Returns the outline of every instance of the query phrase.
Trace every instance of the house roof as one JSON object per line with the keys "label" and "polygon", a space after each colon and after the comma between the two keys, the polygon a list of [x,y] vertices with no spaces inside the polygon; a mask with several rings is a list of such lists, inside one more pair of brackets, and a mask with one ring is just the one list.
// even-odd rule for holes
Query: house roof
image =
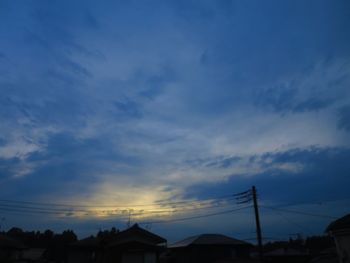
{"label": "house roof", "polygon": [[348,214],[336,220],[329,224],[330,225],[326,228],[326,232],[331,232],[343,230],[350,230],[350,214]]}
{"label": "house roof", "polygon": [[249,243],[233,238],[224,235],[218,234],[200,234],[202,235],[193,236],[177,242],[169,246],[170,248],[174,248],[185,247],[192,245],[250,245]]}
{"label": "house roof", "polygon": [[138,242],[148,244],[152,244],[154,245],[164,243],[167,241],[163,238],[142,228],[137,225],[139,224],[134,224],[133,226],[125,230],[118,233],[116,237],[114,242],[109,245],[113,246],[129,242]]}
{"label": "house roof", "polygon": [[166,239],[163,238],[146,230],[141,228],[136,224],[131,227],[125,230],[118,233],[114,236],[108,239],[101,238],[92,236],[75,242],[70,245],[75,248],[84,249],[94,249],[105,246],[112,247],[133,242],[154,246],[166,242]]}

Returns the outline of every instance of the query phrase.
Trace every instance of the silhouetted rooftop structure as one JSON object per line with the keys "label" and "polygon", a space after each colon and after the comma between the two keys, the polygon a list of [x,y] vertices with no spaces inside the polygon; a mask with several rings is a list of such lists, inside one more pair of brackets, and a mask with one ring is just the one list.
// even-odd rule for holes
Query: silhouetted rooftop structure
{"label": "silhouetted rooftop structure", "polygon": [[349,230],[350,232],[350,214],[348,214],[334,221],[327,227],[326,232],[332,232],[342,230]]}
{"label": "silhouetted rooftop structure", "polygon": [[334,238],[337,249],[338,258],[340,263],[342,263],[349,262],[350,254],[350,214],[348,214],[336,220],[329,224],[330,225],[326,228],[326,232],[327,232]]}
{"label": "silhouetted rooftop structure", "polygon": [[166,239],[139,227],[136,223],[135,225],[121,232],[115,232],[112,236],[108,236],[89,237],[73,243],[71,247],[68,259],[68,263],[102,263],[135,262],[147,262],[154,263],[158,262],[159,255],[165,248]]}
{"label": "silhouetted rooftop structure", "polygon": [[26,247],[23,243],[17,240],[10,237],[4,235],[0,235],[0,248],[17,249],[25,249]]}
{"label": "silhouetted rooftop structure", "polygon": [[14,262],[20,258],[22,251],[26,248],[23,243],[10,237],[4,235],[0,235],[0,262]]}
{"label": "silhouetted rooftop structure", "polygon": [[180,263],[195,263],[228,262],[233,262],[231,261],[239,262],[249,259],[250,249],[252,245],[246,242],[234,238],[219,234],[203,234],[195,236],[189,237],[173,244],[169,246],[169,252],[165,255],[164,260],[165,262]]}
{"label": "silhouetted rooftop structure", "polygon": [[169,248],[185,247],[191,245],[250,245],[249,243],[234,238],[219,234],[200,234],[202,235],[193,236],[177,242],[169,246]]}
{"label": "silhouetted rooftop structure", "polygon": [[139,227],[138,224],[134,224],[133,226],[123,231],[122,231],[117,234],[115,240],[108,246],[114,246],[125,243],[136,242],[141,242],[145,244],[154,245],[160,244],[162,243],[166,243],[166,239],[163,238],[142,228]]}

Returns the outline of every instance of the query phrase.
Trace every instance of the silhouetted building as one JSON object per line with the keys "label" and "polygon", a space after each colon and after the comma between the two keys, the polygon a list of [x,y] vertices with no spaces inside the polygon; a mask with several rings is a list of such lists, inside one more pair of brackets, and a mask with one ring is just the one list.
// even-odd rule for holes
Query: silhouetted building
{"label": "silhouetted building", "polygon": [[336,244],[339,261],[341,263],[350,262],[350,214],[336,220],[329,225],[326,230],[334,239]]}
{"label": "silhouetted building", "polygon": [[21,242],[9,237],[4,235],[0,235],[0,262],[13,262],[20,259],[22,255],[22,251],[26,248]]}
{"label": "silhouetted building", "polygon": [[117,262],[126,263],[157,263],[159,260],[160,251],[161,252],[165,250],[166,243],[166,239],[163,238],[146,230],[141,228],[136,224],[128,229],[124,231],[118,233],[116,238],[114,241],[107,245],[106,251],[107,255],[106,259],[108,259],[107,263]]}
{"label": "silhouetted building", "polygon": [[331,247],[320,252],[318,255],[314,256],[313,257],[308,263],[336,263],[340,262],[338,260],[336,249],[335,247]]}
{"label": "silhouetted building", "polygon": [[81,240],[72,244],[69,254],[68,261],[70,263],[148,263],[158,263],[160,253],[165,250],[166,242],[167,240],[140,227],[136,224],[124,231],[119,232],[112,238],[107,239],[96,237],[92,237]]}
{"label": "silhouetted building", "polygon": [[169,246],[170,253],[169,254],[166,261],[170,263],[197,263],[228,262],[237,262],[245,259],[249,259],[250,249],[252,245],[246,242],[223,235],[217,234],[203,234],[184,239]]}
{"label": "silhouetted building", "polygon": [[71,244],[71,245],[68,257],[68,263],[85,263],[102,262],[103,251],[102,240],[96,237],[89,237],[75,242]]}
{"label": "silhouetted building", "polygon": [[24,250],[23,251],[21,257],[21,262],[32,263],[41,262],[45,262],[45,253],[48,251],[44,248],[28,248]]}

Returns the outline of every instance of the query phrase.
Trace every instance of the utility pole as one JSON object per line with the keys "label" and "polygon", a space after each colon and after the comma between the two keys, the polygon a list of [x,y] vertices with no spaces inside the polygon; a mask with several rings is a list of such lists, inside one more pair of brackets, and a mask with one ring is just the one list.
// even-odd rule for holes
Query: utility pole
{"label": "utility pole", "polygon": [[263,263],[263,253],[262,238],[260,222],[258,206],[257,197],[257,192],[255,186],[252,186],[252,189],[239,193],[232,195],[236,197],[236,203],[238,204],[242,204],[251,203],[252,200],[253,201],[254,207],[256,226],[257,239],[258,243],[259,259],[260,263]]}
{"label": "utility pole", "polygon": [[255,215],[256,223],[256,228],[258,245],[259,255],[259,259],[261,263],[263,262],[263,255],[262,238],[260,222],[258,206],[257,199],[257,194],[255,186],[253,186],[252,189],[252,194],[254,206]]}

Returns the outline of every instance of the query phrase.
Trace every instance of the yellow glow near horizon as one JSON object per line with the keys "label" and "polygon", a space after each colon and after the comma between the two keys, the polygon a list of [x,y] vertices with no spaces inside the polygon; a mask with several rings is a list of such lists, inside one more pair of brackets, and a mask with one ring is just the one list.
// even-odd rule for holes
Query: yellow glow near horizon
{"label": "yellow glow near horizon", "polygon": [[[129,217],[136,220],[158,217],[168,217],[173,214],[174,208],[157,202],[160,200],[168,200],[170,203],[178,200],[169,200],[176,193],[173,191],[165,191],[163,187],[140,187],[126,186],[122,187],[106,183],[98,187],[95,193],[94,193],[88,198],[84,199],[78,198],[68,203],[77,204],[77,208],[69,212],[69,216],[77,218],[98,218],[102,219],[112,217],[112,218],[128,220]],[[67,213],[62,213],[62,216],[67,216]]]}
{"label": "yellow glow near horizon", "polygon": [[[68,216],[79,219],[86,219],[90,218],[103,220],[108,219],[127,221],[130,219],[131,221],[166,220],[175,216],[185,216],[194,211],[209,207],[214,204],[212,200],[200,201],[195,199],[191,200],[186,199],[186,204],[181,203],[183,200],[180,193],[175,191],[166,191],[164,187],[120,187],[110,184],[102,184],[92,196],[83,200],[78,198],[69,203],[77,204],[77,208],[68,213],[62,213],[63,218]],[[218,205],[224,204],[225,200],[214,203]],[[179,198],[172,198],[177,195]],[[158,201],[163,200],[163,202]]]}

